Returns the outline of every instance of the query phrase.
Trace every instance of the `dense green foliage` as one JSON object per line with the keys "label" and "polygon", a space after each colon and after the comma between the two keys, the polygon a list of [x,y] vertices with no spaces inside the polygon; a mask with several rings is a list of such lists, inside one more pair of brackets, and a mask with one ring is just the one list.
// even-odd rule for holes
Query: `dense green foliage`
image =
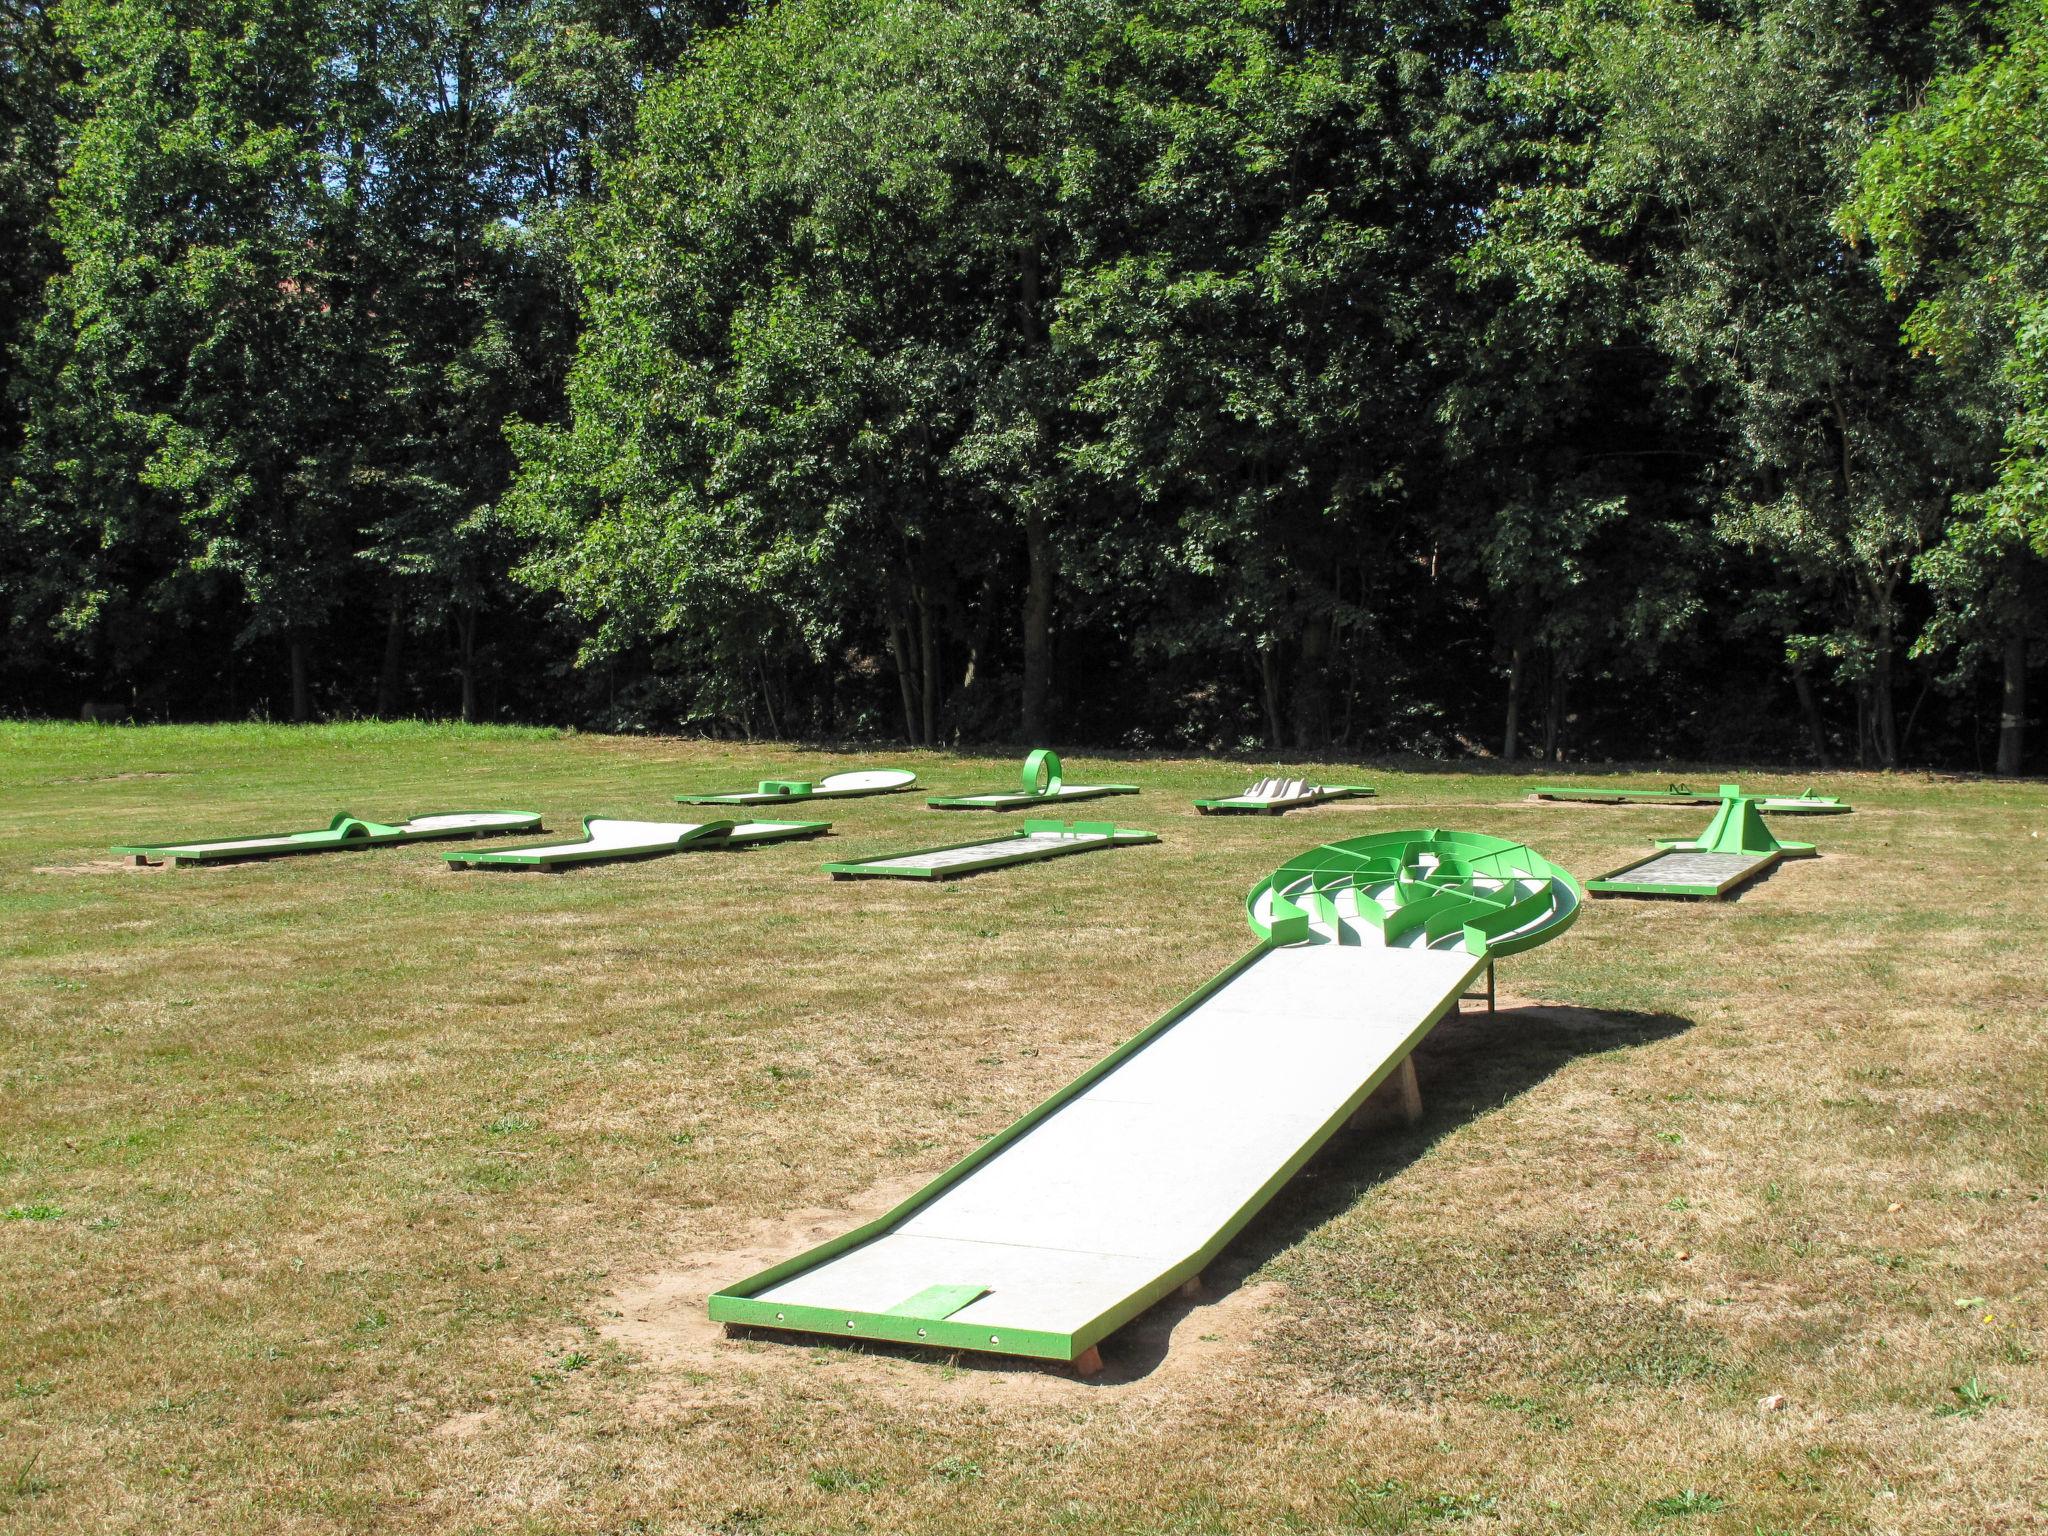
{"label": "dense green foliage", "polygon": [[2020,765],[2030,647],[2042,645],[2048,391],[2043,12],[1818,0],[1285,4],[1269,0],[816,0],[683,10],[617,1],[61,0],[9,11],[1,235],[26,319],[12,338],[0,568],[1,684],[20,708],[114,697],[158,713],[436,710],[718,730],[1393,750],[1839,757]]}

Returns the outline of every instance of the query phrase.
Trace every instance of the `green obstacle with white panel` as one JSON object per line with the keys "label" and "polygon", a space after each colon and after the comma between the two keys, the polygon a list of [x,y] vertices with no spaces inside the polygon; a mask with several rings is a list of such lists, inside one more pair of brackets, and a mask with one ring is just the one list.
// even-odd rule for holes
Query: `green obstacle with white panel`
{"label": "green obstacle with white panel", "polygon": [[996,790],[970,795],[933,798],[926,802],[930,808],[946,810],[982,810],[1009,811],[1093,798],[1140,793],[1138,786],[1130,784],[1066,784],[1062,764],[1057,754],[1048,749],[1035,749],[1027,755],[1022,767],[1018,791]]}
{"label": "green obstacle with white panel", "polygon": [[768,779],[759,781],[755,790],[677,795],[674,800],[683,804],[703,804],[754,805],[794,799],[810,800],[865,797],[903,792],[915,786],[917,775],[909,770],[863,769],[834,773],[816,781],[795,779]]}
{"label": "green obstacle with white panel", "polygon": [[1245,908],[1258,945],[1120,1048],[897,1207],[875,1220],[714,1293],[709,1316],[730,1325],[1072,1362],[1085,1373],[1101,1366],[1098,1343],[1199,1274],[1390,1075],[1496,960],[1556,938],[1578,917],[1582,892],[1572,877],[1523,845],[1483,834],[1434,830],[1393,832],[1324,845],[1297,856],[1251,889]]}
{"label": "green obstacle with white panel", "polygon": [[681,823],[590,816],[581,839],[501,850],[461,850],[443,855],[454,869],[524,870],[551,873],[579,866],[641,860],[707,849],[721,849],[823,836],[830,830],[830,822],[805,822],[716,820],[702,823]]}
{"label": "green obstacle with white panel", "polygon": [[1195,808],[1203,815],[1252,814],[1276,815],[1341,799],[1374,797],[1375,791],[1371,786],[1315,784],[1301,778],[1267,777],[1254,782],[1238,795],[1193,801]]}
{"label": "green obstacle with white panel", "polygon": [[1718,811],[1703,833],[1692,839],[1657,839],[1658,852],[1586,883],[1587,891],[1602,896],[1659,896],[1701,899],[1728,899],[1787,859],[1816,856],[1813,844],[1779,840],[1764,820],[1767,796],[1743,793],[1736,784],[1720,785]]}

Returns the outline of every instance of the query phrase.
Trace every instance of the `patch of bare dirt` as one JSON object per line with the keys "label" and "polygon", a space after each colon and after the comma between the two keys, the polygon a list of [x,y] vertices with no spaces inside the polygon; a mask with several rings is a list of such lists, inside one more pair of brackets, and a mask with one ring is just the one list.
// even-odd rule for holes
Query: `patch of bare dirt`
{"label": "patch of bare dirt", "polygon": [[[1218,1284],[1169,1298],[1101,1344],[1103,1372],[1085,1380],[1064,1364],[896,1347],[867,1340],[855,1346],[814,1335],[753,1330],[730,1336],[707,1316],[711,1291],[774,1264],[884,1212],[922,1187],[921,1179],[876,1186],[844,1208],[813,1209],[757,1224],[731,1247],[684,1252],[666,1268],[633,1281],[614,1293],[602,1333],[649,1369],[653,1381],[635,1406],[636,1414],[655,1422],[690,1413],[725,1395],[719,1381],[743,1361],[748,1373],[815,1371],[809,1352],[820,1347],[835,1350],[835,1377],[922,1394],[935,1402],[1077,1405],[1094,1393],[1186,1396],[1193,1389],[1207,1396],[1259,1364],[1256,1347],[1264,1312],[1284,1291],[1277,1283],[1238,1284],[1239,1277],[1219,1271]],[[909,1362],[940,1367],[906,1371]]]}
{"label": "patch of bare dirt", "polygon": [[115,874],[159,874],[171,867],[167,862],[137,864],[131,859],[110,857],[87,860],[72,864],[32,866],[32,873],[43,875],[73,876]]}

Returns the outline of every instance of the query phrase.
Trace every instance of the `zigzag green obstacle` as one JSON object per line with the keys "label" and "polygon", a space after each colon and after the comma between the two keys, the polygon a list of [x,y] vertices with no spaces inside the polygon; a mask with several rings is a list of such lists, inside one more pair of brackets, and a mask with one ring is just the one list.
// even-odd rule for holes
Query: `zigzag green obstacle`
{"label": "zigzag green obstacle", "polygon": [[1198,1274],[1382,1083],[1492,961],[1553,939],[1577,918],[1581,892],[1570,876],[1519,843],[1463,832],[1407,830],[1311,848],[1253,887],[1245,906],[1258,946],[1093,1068],[883,1217],[711,1295],[709,1316],[723,1323],[1093,1364],[1093,1345]]}
{"label": "zigzag green obstacle", "polygon": [[455,838],[470,838],[546,830],[536,812],[431,812],[396,825],[380,824],[337,812],[326,828],[162,843],[115,846],[111,852],[132,856],[138,865],[167,859],[176,866],[213,864]]}
{"label": "zigzag green obstacle", "polygon": [[1258,780],[1238,796],[1197,800],[1192,803],[1201,814],[1259,814],[1278,815],[1290,810],[1346,798],[1365,798],[1374,796],[1375,790],[1368,786],[1312,785],[1303,780],[1272,777]]}
{"label": "zigzag green obstacle", "polygon": [[1064,783],[1061,763],[1057,754],[1048,749],[1037,749],[1028,754],[1022,767],[1020,792],[995,791],[976,795],[934,798],[927,801],[929,808],[953,810],[971,809],[1004,811],[1039,806],[1054,802],[1139,793],[1139,786],[1128,784],[1094,785],[1068,785]]}
{"label": "zigzag green obstacle", "polygon": [[708,848],[721,848],[820,836],[830,830],[829,822],[737,822],[726,820],[701,823],[674,823],[594,817],[585,820],[585,836],[577,841],[505,850],[455,852],[443,855],[453,868],[521,869],[551,872],[568,866],[649,858]]}
{"label": "zigzag green obstacle", "polygon": [[836,879],[873,878],[947,879],[996,868],[1159,841],[1153,832],[1120,828],[1110,823],[1028,819],[1017,832],[993,838],[882,855],[863,860],[828,863],[821,867]]}
{"label": "zigzag green obstacle", "polygon": [[1762,818],[1768,796],[1745,794],[1734,784],[1720,786],[1720,806],[1706,830],[1696,839],[1657,839],[1661,852],[1586,883],[1588,892],[1603,895],[1657,895],[1712,899],[1725,899],[1787,858],[1815,856],[1812,844],[1780,841]]}
{"label": "zigzag green obstacle", "polygon": [[916,773],[905,770],[859,770],[833,774],[816,782],[800,780],[761,780],[756,791],[675,796],[677,803],[751,805],[790,799],[852,798],[901,792],[915,786]]}

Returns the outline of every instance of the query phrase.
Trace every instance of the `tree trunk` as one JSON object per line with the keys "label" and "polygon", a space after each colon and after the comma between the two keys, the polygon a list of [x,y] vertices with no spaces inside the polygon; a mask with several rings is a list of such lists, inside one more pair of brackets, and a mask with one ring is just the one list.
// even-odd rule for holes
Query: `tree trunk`
{"label": "tree trunk", "polygon": [[923,741],[928,746],[936,744],[937,734],[936,724],[940,684],[938,672],[938,658],[929,605],[921,597],[917,603],[919,625],[918,638],[922,683],[921,692]]}
{"label": "tree trunk", "polygon": [[1316,615],[1302,626],[1301,654],[1293,703],[1294,731],[1297,749],[1305,751],[1326,745],[1329,739],[1328,668],[1332,621],[1328,615]]}
{"label": "tree trunk", "polygon": [[1811,751],[1819,767],[1824,771],[1830,768],[1825,733],[1806,668],[1802,663],[1792,666],[1792,677],[1796,696],[1808,734]]}
{"label": "tree trunk", "polygon": [[1280,682],[1277,653],[1272,645],[1260,647],[1257,653],[1260,673],[1262,701],[1266,720],[1268,746],[1277,752],[1282,745]]}
{"label": "tree trunk", "polygon": [[1998,748],[1995,772],[2001,776],[2017,776],[2022,770],[2025,740],[2028,644],[2024,630],[2016,626],[2006,636],[2003,658],[2003,679]]}
{"label": "tree trunk", "polygon": [[919,727],[919,710],[916,696],[917,684],[910,665],[906,640],[906,626],[896,605],[896,597],[892,592],[885,618],[885,628],[892,660],[897,675],[905,725],[906,741],[913,746],[930,744],[921,741]]}
{"label": "tree trunk", "polygon": [[297,724],[308,723],[311,713],[307,661],[304,641],[294,638],[289,643],[289,658],[293,722]]}
{"label": "tree trunk", "polygon": [[477,614],[473,608],[457,608],[455,617],[458,637],[458,668],[461,688],[460,719],[467,724],[475,723],[477,716],[477,700],[474,663],[477,622]]}
{"label": "tree trunk", "polygon": [[1886,622],[1880,629],[1876,659],[1876,673],[1873,682],[1873,735],[1880,768],[1894,770],[1898,762],[1898,730],[1894,695],[1893,638],[1890,623]]}
{"label": "tree trunk", "polygon": [[1560,759],[1560,742],[1566,691],[1566,674],[1553,650],[1549,658],[1543,759],[1548,764],[1556,764]]}
{"label": "tree trunk", "polygon": [[1524,643],[1518,636],[1511,651],[1502,759],[1503,763],[1514,764],[1519,759],[1519,742],[1521,695],[1524,667]]}
{"label": "tree trunk", "polygon": [[385,649],[376,692],[375,713],[379,718],[389,718],[395,713],[400,674],[403,658],[403,626],[402,603],[398,587],[394,581],[388,618]]}
{"label": "tree trunk", "polygon": [[1023,661],[1022,732],[1029,745],[1044,745],[1049,723],[1050,667],[1050,625],[1057,566],[1049,525],[1043,513],[1033,511],[1025,519],[1028,572],[1023,618]]}

